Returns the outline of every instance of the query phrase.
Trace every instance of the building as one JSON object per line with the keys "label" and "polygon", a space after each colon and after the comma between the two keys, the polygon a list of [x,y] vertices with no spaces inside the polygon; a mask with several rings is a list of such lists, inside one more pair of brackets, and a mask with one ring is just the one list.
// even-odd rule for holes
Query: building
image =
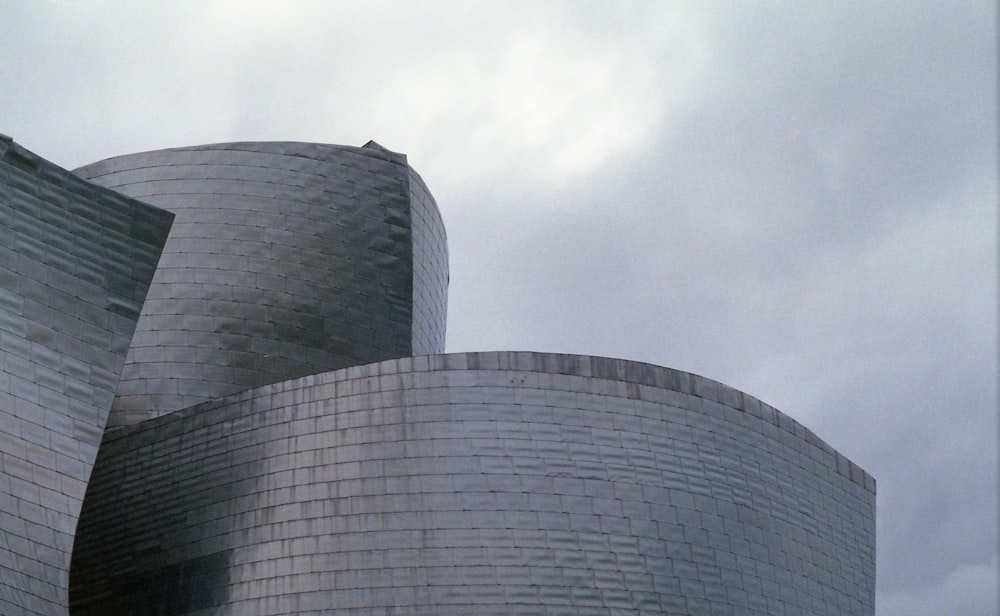
{"label": "building", "polygon": [[[403,157],[371,143],[362,148],[291,143],[246,143],[202,146],[112,158],[78,170],[80,188],[148,204],[177,215],[139,315],[113,401],[103,400],[108,421],[76,526],[68,598],[51,602],[74,614],[688,614],[874,614],[874,479],[788,416],[718,382],[677,370],[608,358],[513,352],[443,354],[448,265],[444,228],[432,196]],[[15,581],[0,590],[5,614],[57,613],[8,598],[32,595],[28,581]],[[0,563],[17,563],[22,553],[0,544]],[[47,476],[20,480],[19,489],[45,488]],[[2,480],[19,458],[4,448]],[[24,519],[4,512],[3,529]]]}

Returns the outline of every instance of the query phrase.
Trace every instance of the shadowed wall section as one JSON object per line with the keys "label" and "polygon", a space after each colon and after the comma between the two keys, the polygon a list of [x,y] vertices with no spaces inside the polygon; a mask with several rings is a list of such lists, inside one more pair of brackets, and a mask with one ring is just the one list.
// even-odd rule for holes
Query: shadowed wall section
{"label": "shadowed wall section", "polygon": [[0,136],[0,531],[0,615],[38,614],[48,616],[67,613],[70,554],[78,515],[132,334],[174,215],[91,184]]}
{"label": "shadowed wall section", "polygon": [[109,159],[78,169],[77,173],[94,182],[175,212],[177,217],[137,327],[109,424],[128,424],[249,388],[323,371],[390,358],[443,351],[448,273],[444,228],[432,197],[402,156],[372,142],[364,147],[279,142],[220,144],[141,153]]}
{"label": "shadowed wall section", "polygon": [[258,614],[643,614],[874,614],[874,480],[791,418],[745,394],[696,375],[639,363],[591,357],[527,353],[476,353],[401,359],[326,373],[259,388],[108,433],[105,438],[81,519],[71,590],[75,614],[134,613],[150,599],[183,589],[187,593],[169,614]]}

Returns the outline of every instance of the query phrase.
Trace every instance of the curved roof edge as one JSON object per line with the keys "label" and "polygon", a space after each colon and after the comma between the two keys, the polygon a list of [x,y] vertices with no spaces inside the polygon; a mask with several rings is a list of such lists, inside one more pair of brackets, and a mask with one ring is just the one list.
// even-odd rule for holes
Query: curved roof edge
{"label": "curved roof edge", "polygon": [[190,151],[228,150],[277,154],[289,156],[311,157],[308,153],[326,150],[348,151],[356,154],[385,160],[404,165],[408,165],[406,155],[392,151],[371,140],[363,146],[355,146],[299,141],[237,141],[156,149],[113,156],[80,166],[73,170],[75,174],[88,178],[115,171],[115,161],[122,161],[134,158],[173,152]]}
{"label": "curved roof edge", "polygon": [[605,357],[541,352],[507,351],[485,351],[406,357],[325,372],[259,387],[183,409],[130,426],[111,430],[107,436],[114,440],[118,435],[132,432],[155,422],[181,420],[190,415],[225,404],[255,397],[265,391],[276,394],[306,386],[333,383],[338,381],[414,372],[481,370],[496,370],[546,373],[616,381],[640,386],[629,391],[630,398],[643,399],[643,387],[670,390],[708,400],[751,415],[784,431],[826,454],[835,466],[838,473],[873,494],[877,491],[874,478],[795,419],[752,396],[709,378],[675,369],[637,361]]}

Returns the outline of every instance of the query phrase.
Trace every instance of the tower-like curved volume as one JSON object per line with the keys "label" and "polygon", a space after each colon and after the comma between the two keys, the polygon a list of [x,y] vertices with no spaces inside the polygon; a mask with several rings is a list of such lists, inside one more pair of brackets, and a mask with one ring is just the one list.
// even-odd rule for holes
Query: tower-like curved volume
{"label": "tower-like curved volume", "polygon": [[174,215],[91,184],[0,136],[0,615],[37,614],[47,616],[67,613],[70,554],[79,512],[135,325]]}
{"label": "tower-like curved volume", "polygon": [[166,209],[177,215],[131,345],[109,425],[128,424],[249,388],[318,372],[398,357],[443,352],[448,271],[444,228],[434,200],[403,155],[391,152],[372,142],[363,147],[280,142],[219,144],[149,152],[112,158],[76,170],[93,182]]}

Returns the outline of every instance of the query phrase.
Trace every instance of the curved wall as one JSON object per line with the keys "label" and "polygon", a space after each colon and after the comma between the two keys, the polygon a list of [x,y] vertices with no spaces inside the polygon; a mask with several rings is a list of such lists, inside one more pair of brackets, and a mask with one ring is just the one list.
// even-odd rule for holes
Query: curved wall
{"label": "curved wall", "polygon": [[413,347],[412,356],[443,353],[445,345],[445,331],[449,269],[446,231],[436,202],[420,176],[411,168],[409,178],[412,208],[411,215],[413,234]]}
{"label": "curved wall", "polygon": [[109,159],[78,169],[77,173],[93,182],[169,210],[177,215],[129,351],[109,425],[128,424],[249,388],[323,371],[396,357],[443,351],[446,307],[447,259],[443,226],[432,198],[406,164],[406,158],[372,143],[362,148],[302,143],[280,142],[219,144],[148,152]]}
{"label": "curved wall", "polygon": [[526,614],[874,614],[874,485],[872,478],[790,418],[751,397],[708,379],[665,368],[604,358],[526,353],[476,353],[400,359],[302,378],[252,390],[112,432],[106,435],[82,513],[71,581],[74,614],[136,613],[159,603],[171,614]]}
{"label": "curved wall", "polygon": [[174,215],[91,184],[0,136],[0,615],[40,614],[47,616],[67,613],[70,554],[78,515],[136,321]]}

